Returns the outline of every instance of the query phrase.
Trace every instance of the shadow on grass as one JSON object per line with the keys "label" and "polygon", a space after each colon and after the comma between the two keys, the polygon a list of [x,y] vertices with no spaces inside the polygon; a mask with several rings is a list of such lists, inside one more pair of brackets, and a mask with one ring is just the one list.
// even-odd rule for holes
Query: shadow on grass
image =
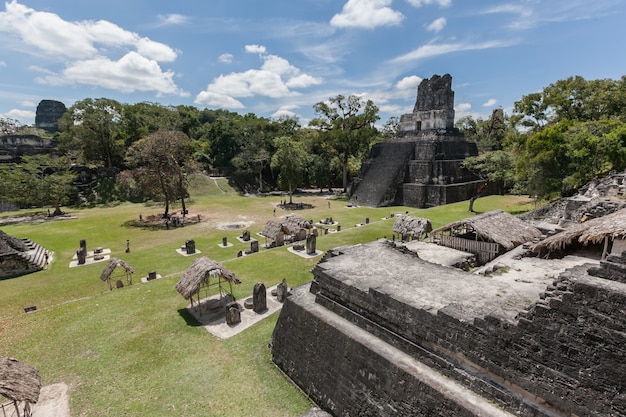
{"label": "shadow on grass", "polygon": [[201,326],[201,322],[200,324],[191,313],[185,308],[178,310],[179,315],[183,318],[188,326],[195,327]]}

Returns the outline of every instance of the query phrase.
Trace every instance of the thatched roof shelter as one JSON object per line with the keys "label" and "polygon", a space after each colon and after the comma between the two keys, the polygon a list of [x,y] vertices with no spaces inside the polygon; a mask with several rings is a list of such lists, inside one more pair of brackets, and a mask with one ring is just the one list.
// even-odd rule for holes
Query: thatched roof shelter
{"label": "thatched roof shelter", "polygon": [[[193,306],[195,295],[199,304],[200,301],[200,293],[202,289],[207,289],[212,286],[217,285],[220,296],[228,294],[232,295],[232,284],[240,284],[241,282],[235,274],[219,263],[206,257],[202,257],[195,260],[189,268],[185,272],[182,277],[174,287],[185,299],[190,300]],[[222,285],[223,282],[227,282],[229,286],[230,291],[226,292]],[[211,283],[211,279],[218,281]]]}
{"label": "thatched roof shelter", "polygon": [[411,237],[418,240],[422,235],[426,235],[432,231],[432,225],[429,219],[415,217],[405,214],[397,217],[393,226],[393,232],[398,233],[404,237]]}
{"label": "thatched roof shelter", "polygon": [[124,270],[121,276],[126,277],[126,281],[130,286],[132,283],[132,275],[136,272],[131,266],[124,261],[120,259],[116,258],[111,258],[108,264],[105,268],[101,274],[100,279],[107,282],[109,286],[109,289],[112,289],[111,282],[112,274],[116,268],[116,267],[121,266]]}
{"label": "thatched roof shelter", "polygon": [[289,234],[294,234],[298,232],[303,229],[312,229],[313,225],[311,221],[295,216],[288,216],[283,224],[287,229]]}
{"label": "thatched roof shelter", "polygon": [[431,231],[433,235],[440,234],[447,232],[455,236],[471,238],[477,240],[496,243],[503,247],[507,251],[541,236],[541,231],[533,226],[527,223],[515,216],[500,210],[496,210],[478,215],[454,222]]}
{"label": "thatched roof shelter", "polygon": [[568,246],[575,244],[585,245],[594,244],[605,242],[605,253],[609,241],[617,239],[626,239],[626,208],[613,213],[581,223],[574,224],[563,231],[547,238],[531,247],[532,251],[541,255],[563,251]]}
{"label": "thatched roof shelter", "polygon": [[33,367],[18,361],[17,359],[0,356],[0,395],[8,399],[13,401],[17,409],[17,402],[37,403],[39,397],[41,386],[39,372]]}
{"label": "thatched roof shelter", "polygon": [[279,235],[289,234],[289,229],[282,223],[272,220],[267,221],[261,234],[265,237],[272,240],[276,240]]}

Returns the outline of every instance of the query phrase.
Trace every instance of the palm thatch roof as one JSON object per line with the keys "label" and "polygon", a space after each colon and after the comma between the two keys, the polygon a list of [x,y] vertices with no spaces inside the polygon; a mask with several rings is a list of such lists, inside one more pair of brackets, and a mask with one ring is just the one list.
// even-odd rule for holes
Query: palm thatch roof
{"label": "palm thatch roof", "polygon": [[175,286],[175,289],[187,300],[191,299],[195,294],[199,293],[201,288],[209,285],[210,278],[214,278],[223,279],[231,283],[240,284],[241,282],[233,273],[221,264],[206,257],[202,257],[195,260],[189,268],[185,272],[182,277]]}
{"label": "palm thatch roof", "polygon": [[135,273],[135,271],[132,267],[122,260],[117,258],[111,258],[108,264],[105,268],[101,274],[100,278],[102,281],[106,281],[110,279],[112,273],[117,266],[121,266],[125,269],[126,273]]}
{"label": "palm thatch roof", "polygon": [[8,399],[15,401],[27,401],[31,403],[36,403],[39,397],[41,386],[40,378],[38,370],[31,366],[18,361],[17,359],[0,356],[0,395]]}
{"label": "palm thatch roof", "polygon": [[281,234],[289,234],[289,230],[282,223],[271,220],[267,221],[261,234],[265,237],[274,240]]}
{"label": "palm thatch roof", "polygon": [[403,236],[410,236],[414,238],[420,238],[424,234],[426,234],[432,231],[432,225],[429,219],[423,218],[419,218],[404,214],[397,217],[393,226],[393,232],[401,234]]}
{"label": "palm thatch roof", "polygon": [[298,232],[303,229],[311,229],[313,226],[312,222],[296,216],[288,216],[283,224],[287,229],[289,234],[294,234]]}
{"label": "palm thatch roof", "polygon": [[547,238],[531,247],[531,250],[536,253],[553,252],[560,251],[566,248],[566,246],[576,243],[584,245],[601,243],[605,238],[620,239],[626,239],[626,208],[613,213],[581,223],[574,224],[563,231]]}
{"label": "palm thatch roof", "polygon": [[515,216],[500,210],[496,210],[454,222],[433,230],[432,234],[443,234],[443,232],[448,231],[457,235],[472,235],[478,240],[496,243],[500,245],[507,250],[511,249],[541,236],[541,231],[533,226],[527,223]]}

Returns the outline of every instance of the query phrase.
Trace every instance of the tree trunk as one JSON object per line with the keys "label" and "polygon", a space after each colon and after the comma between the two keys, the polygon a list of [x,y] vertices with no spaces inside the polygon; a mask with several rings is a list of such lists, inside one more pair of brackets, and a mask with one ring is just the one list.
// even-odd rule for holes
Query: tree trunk
{"label": "tree trunk", "polygon": [[489,183],[490,181],[488,178],[483,181],[485,181],[478,189],[474,195],[470,198],[470,202],[469,209],[468,211],[474,213],[473,207],[475,200],[479,198]]}
{"label": "tree trunk", "polygon": [[345,193],[347,192],[348,174],[348,160],[347,155],[344,155],[344,157],[342,163],[343,167],[342,178],[343,192]]}

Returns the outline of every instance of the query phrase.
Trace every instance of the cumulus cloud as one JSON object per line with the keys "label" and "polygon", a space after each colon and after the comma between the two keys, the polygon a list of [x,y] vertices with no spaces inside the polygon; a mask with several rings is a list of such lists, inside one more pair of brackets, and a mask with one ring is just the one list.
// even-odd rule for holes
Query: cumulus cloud
{"label": "cumulus cloud", "polygon": [[283,105],[270,116],[275,119],[288,118],[293,119],[297,119],[299,118],[298,114],[293,111],[294,110],[298,108],[300,106],[294,105]]}
{"label": "cumulus cloud", "polygon": [[440,31],[444,29],[447,23],[447,19],[445,17],[441,17],[428,24],[426,27],[427,30],[435,33]]}
{"label": "cumulus cloud", "polygon": [[299,68],[292,65],[285,59],[278,56],[265,53],[266,47],[257,45],[246,45],[245,50],[252,53],[261,53],[263,63],[259,69],[251,69],[241,72],[234,72],[214,78],[204,91],[200,92],[196,97],[194,103],[199,104],[239,109],[244,107],[243,103],[236,99],[257,96],[263,96],[275,99],[300,95],[292,89],[304,88],[321,83],[321,79],[302,72]]}
{"label": "cumulus cloud", "polygon": [[403,78],[397,82],[395,86],[396,94],[399,98],[408,99],[416,95],[417,87],[422,80],[422,78],[415,75],[411,75]]}
{"label": "cumulus cloud", "polygon": [[441,7],[448,7],[452,5],[452,0],[406,0],[407,2],[408,3],[415,7],[420,7],[424,5],[436,4],[440,6]]}
{"label": "cumulus cloud", "polygon": [[266,48],[265,46],[250,44],[252,45],[245,45],[245,47],[244,48],[246,52],[251,53],[256,53],[261,54],[266,53]]}
{"label": "cumulus cloud", "polygon": [[352,27],[373,29],[379,26],[391,26],[400,24],[404,18],[401,13],[390,8],[392,0],[348,0],[339,14],[334,15],[330,22],[332,26],[343,28],[348,28]]}
{"label": "cumulus cloud", "polygon": [[[5,11],[0,12],[0,31],[5,31],[21,42],[17,44],[20,48],[67,60],[65,69],[57,74],[45,68],[40,69],[46,76],[36,78],[39,83],[68,84],[83,84],[99,86],[124,92],[141,91],[153,91],[159,94],[186,94],[173,83],[174,72],[164,71],[160,66],[160,62],[172,62],[176,60],[179,53],[167,45],[126,30],[113,23],[103,20],[70,22],[53,13],[38,11],[14,1],[5,4]],[[173,21],[181,19],[169,15]]]}
{"label": "cumulus cloud", "polygon": [[233,55],[229,53],[223,53],[225,54],[221,54],[218,58],[219,62],[224,63],[232,63],[233,59]]}
{"label": "cumulus cloud", "polygon": [[130,52],[118,60],[113,61],[105,57],[99,57],[91,59],[72,62],[59,74],[51,74],[35,79],[40,83],[56,85],[63,85],[80,84],[95,85],[127,93],[138,91],[156,91],[160,94],[173,94],[184,95],[188,94],[179,89],[173,81],[174,72],[170,71],[163,72],[157,62],[149,59],[135,52]]}
{"label": "cumulus cloud", "polygon": [[31,110],[16,109],[12,109],[5,114],[6,119],[7,118],[19,120],[22,123],[29,124],[33,124],[36,114],[37,113]]}
{"label": "cumulus cloud", "polygon": [[497,102],[497,100],[492,98],[493,99],[490,99],[481,106],[485,107],[490,107],[494,106]]}

